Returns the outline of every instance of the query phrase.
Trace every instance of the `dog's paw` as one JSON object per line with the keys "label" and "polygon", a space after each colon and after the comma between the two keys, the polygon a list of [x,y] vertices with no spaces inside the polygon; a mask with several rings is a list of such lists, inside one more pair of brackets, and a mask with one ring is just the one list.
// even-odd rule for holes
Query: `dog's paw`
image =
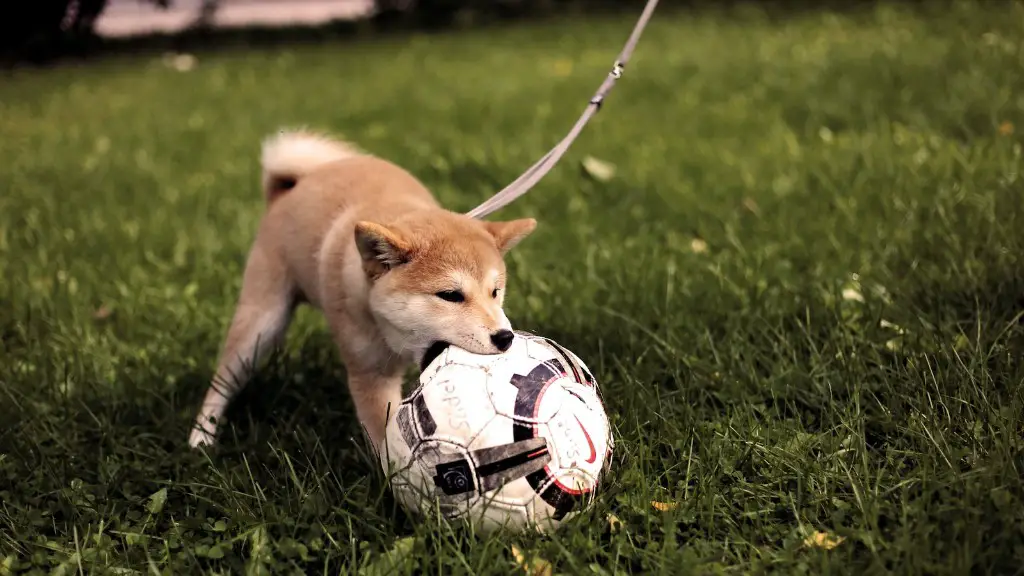
{"label": "dog's paw", "polygon": [[215,439],[216,429],[209,424],[197,421],[191,431],[189,438],[189,446],[194,449],[202,447],[212,447],[215,443]]}

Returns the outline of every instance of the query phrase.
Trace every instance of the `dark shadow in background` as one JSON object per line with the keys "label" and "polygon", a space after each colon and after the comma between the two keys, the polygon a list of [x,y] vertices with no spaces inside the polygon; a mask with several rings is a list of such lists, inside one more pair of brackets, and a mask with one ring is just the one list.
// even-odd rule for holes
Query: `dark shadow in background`
{"label": "dark shadow in background", "polygon": [[[36,0],[32,2],[7,2],[0,6],[0,59],[6,67],[25,65],[44,65],[114,54],[178,51],[200,52],[225,49],[310,44],[388,34],[499,26],[563,16],[579,16],[596,13],[618,15],[630,22],[640,15],[646,0],[376,0],[376,14],[368,18],[335,21],[320,25],[255,26],[225,29],[213,27],[210,22],[221,0],[205,0],[190,28],[174,34],[161,33],[124,39],[102,39],[93,32],[93,25],[107,4],[107,0]],[[754,7],[761,9],[772,18],[784,18],[812,11],[858,11],[884,4],[941,10],[948,0],[734,0],[659,0],[658,13],[681,10],[728,12]],[[137,0],[165,8],[173,4],[173,0]]]}

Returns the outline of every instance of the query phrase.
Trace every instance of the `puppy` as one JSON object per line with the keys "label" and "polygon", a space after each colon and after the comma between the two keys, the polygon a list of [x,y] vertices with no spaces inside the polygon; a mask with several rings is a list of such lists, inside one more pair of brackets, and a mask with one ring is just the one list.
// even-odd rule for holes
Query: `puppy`
{"label": "puppy", "polygon": [[482,355],[506,352],[515,337],[503,309],[506,285],[504,254],[536,229],[534,218],[499,222],[481,221],[443,209],[428,190],[411,174],[390,162],[365,153],[344,142],[308,132],[292,131],[265,140],[262,151],[262,186],[267,206],[246,263],[238,303],[224,342],[216,371],[188,442],[193,447],[213,443],[226,406],[249,379],[257,361],[282,340],[298,304],[307,303],[322,311],[348,372],[348,387],[360,422],[376,450],[381,451],[387,418],[396,411],[401,399],[402,377],[410,364],[421,361],[428,348],[441,341]]}

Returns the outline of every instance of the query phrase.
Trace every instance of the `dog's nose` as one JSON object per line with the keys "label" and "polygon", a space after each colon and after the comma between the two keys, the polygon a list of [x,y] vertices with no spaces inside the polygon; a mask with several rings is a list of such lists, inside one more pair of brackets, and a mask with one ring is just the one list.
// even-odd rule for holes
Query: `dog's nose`
{"label": "dog's nose", "polygon": [[493,344],[502,352],[508,351],[514,339],[514,334],[511,330],[503,329],[491,334],[490,338]]}

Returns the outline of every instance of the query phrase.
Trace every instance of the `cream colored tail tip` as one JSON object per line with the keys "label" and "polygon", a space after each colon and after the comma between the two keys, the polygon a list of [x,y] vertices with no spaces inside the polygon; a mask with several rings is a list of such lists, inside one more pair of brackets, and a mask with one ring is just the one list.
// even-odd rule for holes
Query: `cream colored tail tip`
{"label": "cream colored tail tip", "polygon": [[265,171],[272,173],[290,173],[299,175],[322,164],[362,154],[358,148],[344,141],[308,131],[283,131],[268,138],[263,142],[261,162]]}

